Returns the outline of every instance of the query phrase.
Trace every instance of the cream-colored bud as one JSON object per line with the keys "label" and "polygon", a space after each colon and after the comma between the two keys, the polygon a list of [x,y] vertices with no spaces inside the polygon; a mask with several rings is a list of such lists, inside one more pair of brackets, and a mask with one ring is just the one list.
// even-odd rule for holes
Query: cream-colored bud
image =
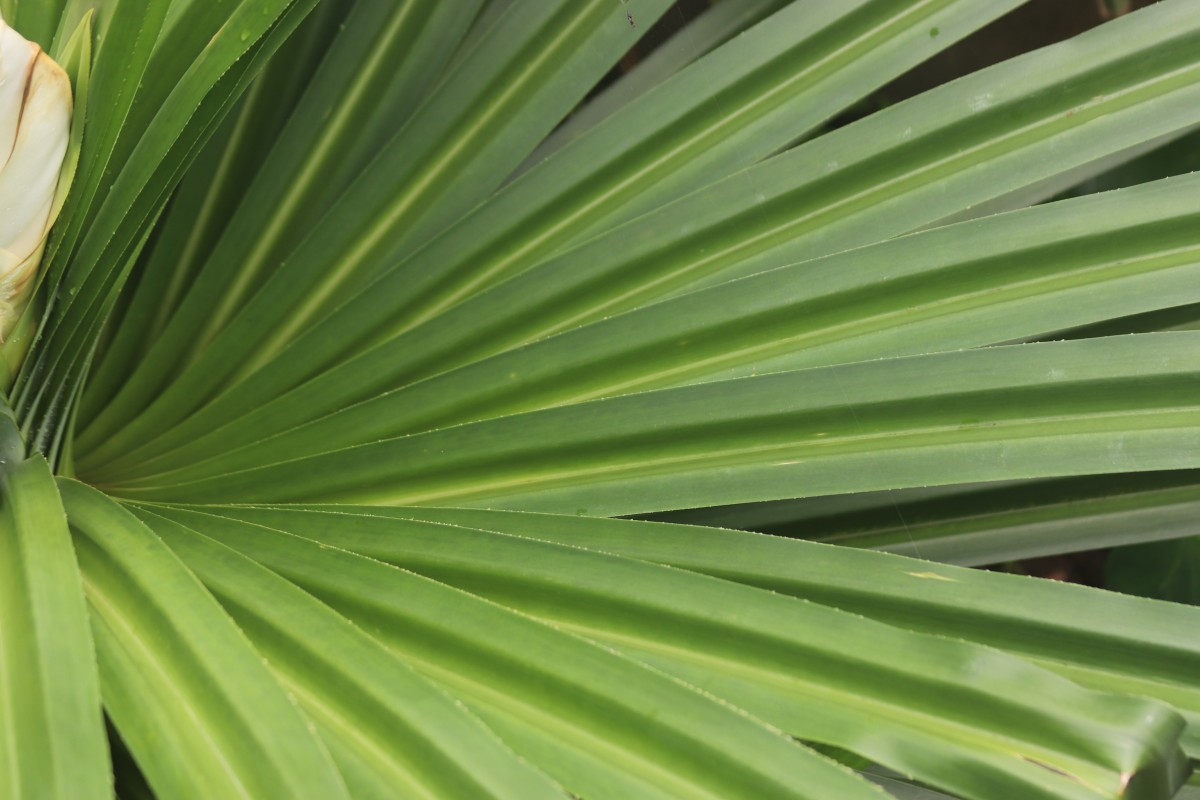
{"label": "cream-colored bud", "polygon": [[0,18],[0,343],[8,336],[28,298],[51,224],[57,185],[68,143],[72,106],[70,82],[63,70],[35,44],[24,39]]}

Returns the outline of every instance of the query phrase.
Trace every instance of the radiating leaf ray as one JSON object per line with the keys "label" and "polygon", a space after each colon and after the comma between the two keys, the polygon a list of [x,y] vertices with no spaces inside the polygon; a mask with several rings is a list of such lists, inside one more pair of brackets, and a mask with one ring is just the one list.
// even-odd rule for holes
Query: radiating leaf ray
{"label": "radiating leaf ray", "polygon": [[[1116,797],[1131,780],[1145,796],[1179,784],[1181,764],[1174,750],[1179,721],[1133,706],[1121,711],[1117,696],[1079,696],[1067,703],[1063,694],[1076,689],[1067,682],[995,653],[940,639],[914,637],[862,620],[745,587],[592,552],[461,528],[313,511],[264,510],[250,514],[266,525],[388,562],[473,592],[615,646],[765,717],[794,735],[838,745],[970,797]],[[223,527],[194,513],[166,511],[206,530]],[[1093,717],[1087,725],[1051,717],[1068,708]],[[1129,737],[1131,722],[1158,717],[1141,735]],[[968,781],[951,763],[970,764],[976,779]],[[990,676],[986,689],[975,679],[980,673]],[[1096,740],[1080,738],[1082,729],[1094,732]],[[1043,690],[1054,702],[1036,699]]]}
{"label": "radiating leaf ray", "polygon": [[403,505],[471,505],[609,516],[718,504],[976,481],[1196,467],[1196,458],[1199,337],[1193,333],[1163,333],[1104,340],[1023,345],[805,370],[623,396],[433,431],[189,482],[186,471],[110,487],[120,497],[181,502],[258,502],[327,501]]}
{"label": "radiating leaf ray", "polygon": [[645,516],[660,521],[732,528],[822,541],[843,546],[870,548],[953,564],[980,566],[1048,555],[1184,537],[1199,533],[1195,508],[1200,501],[1199,476],[1192,470],[1179,470],[947,486],[943,487],[707,508]]}
{"label": "radiating leaf ray", "polygon": [[[933,564],[922,560],[763,535],[692,526],[473,509],[335,507],[342,512],[391,519],[409,519],[483,529],[600,551],[690,570],[818,602],[906,628],[971,641],[1015,653],[1092,687],[1158,697],[1179,709],[1190,722],[1184,745],[1193,758],[1200,754],[1200,694],[1191,678],[1200,667],[1200,645],[1190,633],[1200,621],[1200,610],[1139,599],[1065,583],[1033,580],[1028,577]],[[297,518],[295,510],[221,509],[222,514],[268,525]],[[331,512],[334,507],[310,507]]]}
{"label": "radiating leaf ray", "polygon": [[[1163,596],[1196,529],[1200,467],[1200,179],[1190,174],[1200,120],[1200,21],[1192,0],[1097,5],[1094,30],[963,76],[948,48],[1025,0],[740,0],[715,4],[663,45],[672,0],[0,0],[0,13],[58,58],[75,88],[75,120],[36,296],[0,350],[0,464],[0,798],[566,798],[1096,800],[1183,800],[1200,757],[1200,608],[963,566],[1134,543],[1157,552],[1157,566],[1111,560],[1108,585]],[[888,82],[935,55],[930,90],[890,107]],[[964,46],[1010,43],[999,24]]]}
{"label": "radiating leaf ray", "polygon": [[157,507],[154,512],[179,520],[263,564],[322,600],[395,651],[421,673],[447,686],[448,691],[543,728],[566,747],[602,754],[602,762],[679,797],[733,797],[878,798],[874,788],[730,706],[595,645],[426,578],[285,533],[240,522]]}
{"label": "radiating leaf ray", "polygon": [[348,795],[332,761],[282,686],[272,677],[262,659],[199,581],[146,526],[103,494],[76,482],[60,480],[59,486],[74,536],[93,624],[105,707],[158,795],[181,798],[250,797],[344,798]]}
{"label": "radiating leaf ray", "polygon": [[[631,392],[791,369],[992,344],[1155,305],[1167,307],[1200,292],[1200,237],[1195,200],[1200,181],[1191,177],[931,231],[750,277],[643,308],[485,359],[357,404],[364,391],[427,359],[441,344],[435,336],[418,351],[387,347],[343,364],[271,402],[251,407],[236,391],[98,473],[105,480],[122,480],[210,460],[212,470],[247,468],[326,450],[499,416]],[[239,398],[248,413],[238,420],[228,418]],[[94,459],[83,459],[83,468],[95,468]]]}
{"label": "radiating leaf ray", "polygon": [[268,153],[276,151],[276,138],[306,86],[346,13],[346,1],[323,2],[271,60],[239,106],[203,150],[177,190],[152,241],[140,275],[131,275],[130,286],[136,282],[136,295],[127,311],[108,320],[109,327],[118,326],[114,344],[94,365],[89,376],[86,405],[81,406],[79,425],[86,423],[125,381],[127,373],[157,338],[226,226],[247,216],[238,212],[235,202],[247,191]]}
{"label": "radiating leaf ray", "polygon": [[[1200,119],[1200,85],[1191,77],[1200,67],[1200,25],[1183,4],[1165,3],[1122,18],[1068,42],[1014,59],[921,95],[714,184],[559,255],[413,328],[395,311],[416,285],[407,270],[395,270],[306,332],[280,366],[287,387],[346,356],[398,334],[391,351],[421,352],[424,360],[389,381],[413,380],[559,331],[712,283],[886,239],[936,222],[962,210],[1192,125]],[[264,336],[279,336],[278,321],[305,284],[295,272],[261,297],[259,311],[249,314],[135,421],[134,407],[113,408],[106,423],[81,438],[81,447],[104,461],[161,433],[209,399]],[[532,172],[508,190],[531,181]]]}
{"label": "radiating leaf ray", "polygon": [[[218,341],[248,341],[239,326],[274,315],[274,322],[259,333],[259,346],[283,332],[282,321],[290,316],[289,326],[322,306],[347,282],[361,281],[361,271],[391,262],[398,249],[412,248],[488,195],[570,108],[578,101],[638,34],[630,30],[618,5],[608,0],[589,0],[583,6],[573,0],[521,0],[502,15],[494,29],[447,78],[436,93],[374,159],[370,168],[322,219],[319,236],[308,230],[303,243],[275,273],[288,275],[284,283],[270,282]],[[168,328],[161,343],[131,377],[127,387],[82,436],[103,437],[122,425],[161,389],[162,373],[172,371],[213,308],[201,301],[199,317],[184,308],[174,329]],[[666,0],[633,0],[647,21],[659,16],[669,4]],[[211,346],[196,362],[198,369],[210,370]],[[222,288],[237,287],[232,275]]]}
{"label": "radiating leaf ray", "polygon": [[[514,173],[513,177],[521,174],[655,86],[788,4],[792,0],[744,0],[744,2],[710,5],[667,40],[643,56],[612,84],[577,108],[563,123],[550,134]],[[682,17],[683,11],[677,6],[671,13]]]}
{"label": "radiating leaf ray", "polygon": [[[186,164],[260,68],[312,8],[316,0],[272,0],[267,12],[241,5],[195,63],[189,65],[140,135],[136,158],[124,169],[109,169],[111,184],[80,239],[68,228],[56,252],[48,254],[51,285],[61,288],[42,320],[41,345],[25,365],[14,398],[14,408],[35,447],[56,456],[63,446],[57,424],[77,394],[105,315],[112,308],[131,259]],[[69,197],[63,219],[82,221],[92,200],[85,187]],[[59,281],[53,277],[68,258],[73,267]],[[80,162],[107,162],[84,149]],[[103,92],[98,73],[93,76],[93,92]],[[119,41],[104,38],[104,47],[120,48]],[[102,155],[111,152],[114,141],[102,146]],[[105,54],[97,54],[97,70]]]}
{"label": "radiating leaf ray", "polygon": [[196,532],[154,514],[139,515],[207,586],[268,662],[274,674],[288,688],[334,750],[354,759],[377,785],[391,786],[394,793],[427,798],[562,798],[559,788],[516,758],[476,720],[378,644],[314,598],[246,558]]}
{"label": "radiating leaf ray", "polygon": [[101,710],[99,684],[78,567],[56,486],[44,459],[36,455],[25,461],[10,413],[4,408],[0,413],[0,437],[5,441],[0,458],[0,797],[11,800],[37,797],[49,800],[102,800],[113,795]]}

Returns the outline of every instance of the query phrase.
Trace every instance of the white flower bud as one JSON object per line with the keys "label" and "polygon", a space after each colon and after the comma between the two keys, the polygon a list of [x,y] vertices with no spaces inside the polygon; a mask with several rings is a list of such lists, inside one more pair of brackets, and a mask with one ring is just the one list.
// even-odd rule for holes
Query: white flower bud
{"label": "white flower bud", "polygon": [[28,298],[49,231],[59,174],[67,149],[72,109],[70,81],[64,71],[35,44],[24,39],[0,18],[0,342],[6,338]]}

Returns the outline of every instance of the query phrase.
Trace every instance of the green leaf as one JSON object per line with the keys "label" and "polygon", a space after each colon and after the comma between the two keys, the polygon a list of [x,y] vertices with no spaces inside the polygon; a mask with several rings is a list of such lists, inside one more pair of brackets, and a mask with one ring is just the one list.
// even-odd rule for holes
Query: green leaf
{"label": "green leaf", "polygon": [[315,724],[340,764],[349,763],[361,782],[407,796],[439,798],[561,798],[559,789],[504,748],[481,724],[392,654],[332,610],[282,578],[209,538],[149,512],[139,515],[211,590]]}
{"label": "green leaf", "polygon": [[101,689],[106,709],[158,795],[183,798],[244,797],[291,797],[342,798],[348,796],[339,774],[304,717],[246,639],[198,580],[147,527],[104,495],[82,484],[62,479],[59,483],[75,540],[99,658]]}
{"label": "green leaf", "polygon": [[[661,86],[513,184],[396,267],[388,263],[388,324],[406,328],[506,275],[528,267],[561,248],[758,161],[835,114],[842,107],[1011,6],[1011,0],[990,3],[982,16],[977,4],[957,2],[857,2],[825,8],[814,18],[811,7],[793,4]],[[339,215],[322,222],[323,235],[312,240],[336,238],[345,244],[339,254],[327,248],[325,262],[314,262],[303,248],[296,256],[302,263],[286,263],[210,351],[131,426],[120,428],[120,422],[134,416],[162,383],[146,377],[147,371],[163,372],[179,352],[174,335],[158,345],[149,363],[140,367],[113,405],[81,437],[81,447],[94,447],[104,436],[115,435],[110,450],[144,430],[180,418],[231,376],[248,374],[263,363],[314,315],[323,316],[334,300],[319,304],[311,289],[326,276],[330,264],[365,258],[345,233],[369,215],[364,200],[341,203],[357,215],[350,221]],[[363,322],[379,325],[378,311],[358,309],[346,319],[352,331],[306,337],[295,352],[305,354],[279,365],[291,383],[323,364],[319,360],[365,334]],[[203,306],[186,310],[193,326],[210,317]],[[926,32],[930,24],[942,25],[948,36],[932,40]],[[813,29],[804,41],[795,41],[795,29]],[[395,175],[395,170],[379,165],[380,174]],[[303,306],[298,314],[287,313],[297,302]]]}
{"label": "green leaf", "polygon": [[[188,286],[170,285],[167,298],[155,293],[153,267],[165,272],[163,262],[176,265],[181,260],[169,240],[157,243],[146,271],[148,290],[143,302],[156,319],[154,339],[140,337],[137,324],[121,324],[120,335],[150,351],[151,360],[107,357],[94,374],[83,410],[86,424],[121,390],[126,397],[135,384],[145,396],[159,386],[145,378],[134,384],[128,375],[137,366],[141,375],[161,365],[159,382],[178,370],[180,356],[203,348],[224,321],[269,274],[269,265],[287,256],[338,198],[365,164],[409,116],[450,55],[469,19],[469,5],[426,1],[397,4],[383,0],[356,3],[343,22],[328,19],[340,6],[325,2],[311,21],[337,33],[314,54],[325,58],[304,87],[298,107],[262,159],[264,163],[228,201],[229,224],[202,253],[187,252]],[[306,69],[288,53],[279,53],[247,101],[248,113],[260,104],[276,102],[281,93],[274,84]],[[178,198],[172,211],[179,237],[193,237],[194,217]],[[190,179],[202,189],[210,178],[197,168]],[[173,331],[186,330],[183,336],[159,337],[169,321]],[[258,127],[240,133],[257,142],[264,132]],[[186,293],[187,300],[176,319],[171,317]]]}
{"label": "green leaf", "polygon": [[869,778],[883,788],[897,800],[954,800],[950,796],[921,787],[908,782],[887,777],[868,774]]}
{"label": "green leaf", "polygon": [[57,800],[98,800],[113,796],[107,748],[101,712],[99,684],[79,572],[58,491],[45,461],[39,456],[17,463],[8,450],[0,464],[0,797],[13,800],[36,797]]}
{"label": "green leaf", "polygon": [[[40,346],[23,369],[14,398],[14,407],[34,448],[56,456],[62,447],[64,409],[74,402],[103,320],[112,307],[133,258],[183,168],[262,65],[303,18],[317,0],[268,0],[267,13],[247,3],[234,8],[198,56],[164,97],[151,96],[159,81],[150,79],[137,107],[127,89],[129,65],[121,61],[120,48],[135,47],[134,74],[151,60],[145,42],[157,36],[156,16],[135,23],[125,20],[105,28],[105,17],[100,19],[101,30],[134,30],[132,41],[102,33],[90,90],[103,98],[118,92],[107,84],[116,80],[121,86],[120,102],[89,118],[80,162],[88,168],[79,175],[60,222],[66,228],[46,267],[51,285],[60,285],[57,276],[69,260],[71,266],[43,320]],[[139,157],[110,164],[115,154],[135,151]],[[127,115],[146,124],[121,130]],[[96,200],[103,181],[103,200]]]}
{"label": "green leaf", "polygon": [[[669,77],[788,4],[791,0],[744,0],[738,3],[712,4],[664,42],[659,44],[621,75],[615,82],[587,100],[550,134],[514,173],[514,178],[568,143],[578,138],[589,129]],[[681,21],[685,18],[678,5],[674,10]]]}
{"label": "green leaf", "polygon": [[[189,169],[166,211],[144,259],[130,279],[138,285],[125,310],[116,310],[107,325],[115,329],[112,345],[100,350],[103,356],[90,372],[86,397],[94,407],[111,399],[112,393],[125,381],[127,372],[154,342],[227,226],[249,215],[237,205],[271,153],[281,148],[272,146],[308,84],[347,12],[345,3],[322,2],[268,64],[240,102],[240,108],[226,120]],[[97,409],[85,405],[80,408],[80,425],[92,417]]]}
{"label": "green leaf", "polygon": [[[537,165],[490,202],[462,218],[426,249],[389,271],[407,288],[388,323],[403,330],[595,233],[605,231],[758,162],[811,131],[849,105],[1017,4],[1014,0],[966,3],[953,0],[856,0],[826,7],[789,5],[597,125],[548,161]],[[292,317],[238,374],[246,375],[265,362],[307,319]],[[932,39],[927,32],[932,25],[947,33]]]}
{"label": "green leaf", "polygon": [[[257,296],[272,298],[264,310],[261,299],[247,311],[251,318],[291,311],[303,318],[307,307],[318,308],[345,283],[361,285],[363,275],[393,261],[399,249],[415,247],[442,226],[486,197],[594,84],[636,37],[625,21],[625,13],[610,0],[519,0],[498,19],[495,27],[449,75],[439,89],[389,141],[368,169],[325,215],[317,232],[306,230],[304,242],[274,274],[290,276],[280,285],[277,279]],[[134,412],[160,388],[162,373],[175,369],[179,357],[191,350],[215,309],[202,301],[198,313],[184,314],[128,384],[127,390],[93,422],[94,436],[122,424],[122,414]],[[631,0],[633,10],[649,22],[667,10],[668,0]],[[236,265],[252,278],[255,264],[246,264],[235,257],[215,270],[228,275],[228,264]],[[216,286],[238,293],[241,283],[217,280]],[[355,131],[351,115],[342,121],[347,136]],[[278,329],[279,316],[257,338]],[[382,4],[400,16],[408,8]],[[328,89],[339,96],[344,87],[334,82]],[[392,44],[403,49],[403,39]]]}
{"label": "green leaf", "polygon": [[[435,242],[309,329],[275,363],[268,387],[290,387],[351,354],[398,336],[376,355],[390,367],[379,371],[364,397],[559,331],[716,282],[879,241],[929,225],[984,202],[1006,196],[1200,121],[1200,84],[1188,77],[1200,68],[1200,23],[1186,3],[1167,2],[1122,18],[1068,42],[1017,58],[931,91],[719,181],[552,258],[524,264],[523,272],[413,328],[414,319],[398,314],[448,262],[448,253],[484,241],[459,229]],[[80,448],[104,462],[158,435],[209,400],[267,336],[276,336],[290,306],[322,304],[296,266],[287,266],[236,324],[148,407],[120,404],[80,438]],[[350,246],[330,234],[326,259],[304,266],[323,275]],[[502,255],[526,240],[503,227],[503,244],[488,237],[485,252]],[[281,390],[262,387],[228,406],[236,410],[254,408]],[[564,149],[553,161],[590,173],[591,163],[577,164]],[[535,181],[533,171],[509,187],[508,195]],[[592,196],[585,183],[575,202],[587,203]],[[127,392],[147,392],[135,375]],[[490,222],[481,228],[490,237],[497,234]]]}
{"label": "green leaf", "polygon": [[[1130,783],[1130,797],[1175,788],[1180,778],[1174,747],[1179,723],[1135,703],[1122,710],[1116,697],[1091,695],[1063,680],[998,653],[944,639],[913,635],[826,608],[737,584],[581,549],[491,533],[428,523],[328,512],[236,509],[231,514],[332,547],[360,553],[470,591],[601,642],[697,684],[804,739],[834,744],[968,797],[1115,797]],[[1155,717],[1137,740],[1154,743],[1149,750],[1129,747],[1131,726]],[[635,538],[654,540],[649,523],[613,522],[608,526],[636,529]],[[194,513],[168,511],[188,521],[203,519]],[[1089,722],[1068,719],[1068,712],[1088,716]],[[1091,731],[1097,738],[1084,743],[1080,731]],[[986,688],[977,678],[988,674]]]}
{"label": "green leaf", "polygon": [[[1064,583],[1036,580],[1023,576],[930,564],[926,561],[755,534],[690,526],[469,509],[342,507],[345,513],[450,524],[539,539],[687,569],[836,607],[904,628],[970,641],[1012,652],[1095,688],[1158,697],[1182,711],[1190,722],[1184,744],[1194,759],[1200,752],[1200,693],[1192,678],[1200,668],[1200,648],[1191,632],[1200,622],[1200,612]],[[223,508],[221,513],[257,522],[276,512]]]}
{"label": "green leaf", "polygon": [[[1195,295],[1200,273],[1199,177],[1189,177],[943,228],[753,276],[643,308],[491,357],[353,406],[365,389],[385,379],[409,378],[447,343],[462,336],[457,329],[443,328],[450,336],[427,335],[419,349],[384,348],[342,365],[269,403],[245,405],[283,387],[259,382],[252,395],[235,390],[153,442],[95,472],[105,482],[145,476],[211,459],[223,471],[312,454],[311,446],[330,449],[487,418],[636,391],[781,370],[992,344],[1157,306],[1166,307]],[[230,421],[231,408],[239,402],[248,414]],[[278,435],[328,413],[316,424]],[[247,446],[271,437],[263,447]]]}
{"label": "green leaf", "polygon": [[844,546],[873,548],[934,561],[971,566],[995,564],[1048,555],[1190,536],[1198,532],[1197,472],[1180,470],[964,485],[698,509],[651,516],[662,521],[742,529],[817,540]]}
{"label": "green leaf", "polygon": [[607,516],[697,506],[972,481],[1196,467],[1196,428],[1197,334],[1175,333],[1008,347],[820,368],[637,394],[523,414],[350,448],[216,477],[189,481],[187,471],[112,487],[114,493],[131,498],[183,502],[258,502],[329,501],[400,505],[473,505]]}
{"label": "green leaf", "polygon": [[[539,764],[570,791],[587,797],[592,771],[619,772],[670,797],[879,798],[877,791],[851,774],[731,706],[592,643],[411,572],[277,530],[198,513],[155,506],[154,512],[180,522],[254,559],[324,601],[474,710],[483,709],[485,723],[498,717],[517,730],[536,727],[570,751],[583,752],[563,764],[541,760]],[[509,738],[508,728],[498,733],[521,755],[525,755],[526,737]],[[589,753],[601,756],[599,761],[585,759]]]}
{"label": "green leaf", "polygon": [[13,28],[20,31],[25,38],[38,44],[44,50],[49,50],[59,18],[68,0],[3,0],[0,4],[0,12]]}
{"label": "green leaf", "polygon": [[[134,797],[293,797],[866,798],[952,795],[968,800],[1171,800],[1200,754],[1199,608],[906,557],[914,554],[962,564],[1184,537],[1173,549],[1191,548],[1200,471],[1199,180],[1185,173],[1200,120],[1200,23],[1191,0],[1167,0],[878,111],[881,86],[1018,6],[1022,0],[746,0],[718,4],[660,48],[671,0],[0,0],[75,76],[77,173],[49,242],[46,277],[4,353],[17,413],[0,427],[0,524],[0,789],[40,774],[59,782],[14,791]],[[1154,567],[1119,561],[1112,579],[1174,581],[1189,562],[1156,552]],[[1169,175],[1168,180],[1042,206],[1045,199]],[[68,695],[88,702],[87,724],[67,727]],[[111,776],[105,774],[98,702],[108,715]],[[934,81],[957,74],[949,52],[927,69]],[[1013,44],[992,27],[964,47]],[[707,527],[607,518],[607,514],[689,520]],[[71,772],[67,743],[93,749]],[[718,529],[729,524],[821,541]]]}

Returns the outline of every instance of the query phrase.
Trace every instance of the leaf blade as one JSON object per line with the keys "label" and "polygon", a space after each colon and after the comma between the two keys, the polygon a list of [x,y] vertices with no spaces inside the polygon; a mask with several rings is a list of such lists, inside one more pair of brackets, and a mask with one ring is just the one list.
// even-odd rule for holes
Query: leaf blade
{"label": "leaf blade", "polygon": [[44,460],[36,456],[31,460],[0,466],[0,573],[0,729],[0,796],[13,799],[31,797],[98,800],[113,796],[107,748],[101,712],[99,683],[77,563],[54,481]]}
{"label": "leaf blade", "polygon": [[269,663],[276,676],[295,694],[306,713],[313,717],[327,742],[373,776],[372,782],[412,796],[435,798],[561,798],[560,789],[513,756],[476,720],[378,644],[320,602],[249,559],[187,527],[149,512],[138,514],[211,590]]}
{"label": "leaf blade", "polygon": [[[517,724],[543,727],[568,747],[602,754],[607,764],[670,795],[690,797],[877,797],[874,789],[740,711],[583,640],[424,577],[274,529],[159,506],[153,512],[184,523],[260,562],[323,600],[401,656],[423,674],[472,706],[479,704]],[[555,763],[542,764],[555,778]]]}
{"label": "leaf blade", "polygon": [[268,672],[261,659],[198,581],[147,528],[98,491],[69,480],[59,484],[75,536],[100,662],[101,688],[110,715],[157,793],[178,797],[347,797],[340,775],[295,706]]}
{"label": "leaf blade", "polygon": [[1188,332],[997,348],[805,370],[631,395],[518,415],[345,449],[193,482],[162,478],[111,487],[121,497],[172,502],[281,502],[318,499],[396,505],[472,505],[610,516],[706,505],[983,480],[1192,467],[1193,450],[1179,444],[1200,433],[1195,427],[1196,336]]}
{"label": "leaf blade", "polygon": [[[280,509],[232,512],[268,526],[385,561],[472,592],[569,630],[603,641],[764,716],[793,735],[845,747],[925,780],[973,797],[1038,796],[1108,796],[1130,780],[1124,771],[1136,762],[1145,766],[1148,774],[1133,781],[1148,795],[1179,780],[1179,764],[1171,754],[1179,720],[1132,738],[1156,741],[1154,756],[1127,749],[1133,719],[1143,719],[1139,710],[1123,720],[1111,702],[1081,697],[1066,703],[1035,700],[1042,687],[1059,701],[1071,685],[996,654],[929,637],[908,638],[884,627],[763,592],[580,549],[466,529],[334,512]],[[962,759],[988,778],[964,781],[946,762]],[[1045,769],[1029,762],[1042,762],[1078,777],[1053,788]],[[1046,719],[1068,707],[1090,716],[1089,722]],[[1030,703],[1018,713],[1006,713],[1000,706],[1013,702]],[[641,528],[633,537],[647,532],[648,524],[612,522],[608,525]],[[1079,737],[1084,730],[1099,738],[1086,746]],[[1022,691],[1005,688],[1011,679]]]}

